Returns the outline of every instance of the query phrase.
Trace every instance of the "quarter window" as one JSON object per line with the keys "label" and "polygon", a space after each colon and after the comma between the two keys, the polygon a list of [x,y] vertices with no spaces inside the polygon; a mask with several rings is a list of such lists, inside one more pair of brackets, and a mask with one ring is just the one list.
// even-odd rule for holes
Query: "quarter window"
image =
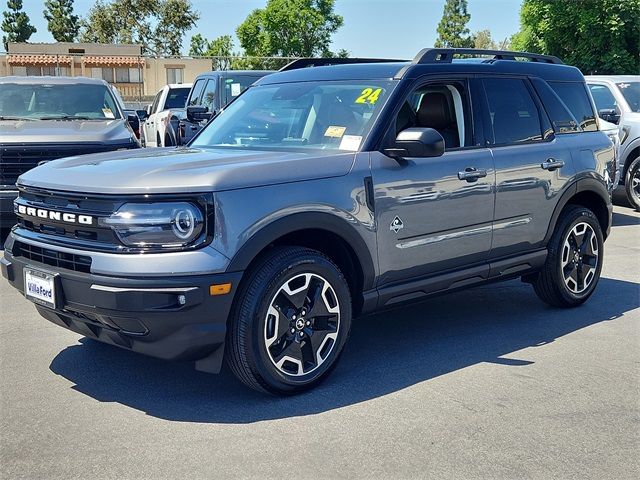
{"label": "quarter window", "polygon": [[548,82],[551,87],[565,104],[577,120],[583,131],[597,131],[597,125],[594,111],[587,92],[583,83],[577,82]]}
{"label": "quarter window", "polygon": [[529,91],[523,80],[519,79],[483,79],[485,89],[495,144],[508,144],[542,140],[542,131],[539,112]]}

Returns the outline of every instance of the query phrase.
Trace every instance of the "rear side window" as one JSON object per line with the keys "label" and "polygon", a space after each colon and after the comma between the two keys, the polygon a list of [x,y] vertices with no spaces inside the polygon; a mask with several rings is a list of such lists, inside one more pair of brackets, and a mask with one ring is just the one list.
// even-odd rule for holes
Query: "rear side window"
{"label": "rear side window", "polygon": [[198,105],[199,99],[207,79],[200,79],[195,82],[192,88],[187,107],[188,106],[193,106]]}
{"label": "rear side window", "polygon": [[571,112],[578,122],[583,131],[597,131],[596,117],[586,89],[584,84],[580,82],[549,82],[549,84]]}
{"label": "rear side window", "polygon": [[520,79],[512,79],[496,78],[483,80],[494,137],[494,144],[508,144],[543,140],[539,111],[524,81]]}

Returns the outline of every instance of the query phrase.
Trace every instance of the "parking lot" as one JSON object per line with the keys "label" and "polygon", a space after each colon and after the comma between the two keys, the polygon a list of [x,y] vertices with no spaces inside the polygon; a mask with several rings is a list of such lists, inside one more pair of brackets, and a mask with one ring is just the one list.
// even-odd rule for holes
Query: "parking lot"
{"label": "parking lot", "polygon": [[595,294],[585,306],[572,310],[555,310],[540,303],[529,286],[517,281],[475,288],[358,320],[344,355],[334,374],[318,389],[297,397],[280,399],[262,396],[243,387],[227,372],[215,377],[193,371],[190,366],[159,361],[85,339],[40,319],[33,307],[4,281],[0,282],[1,313],[0,332],[0,469],[3,478],[230,478],[234,477],[295,478],[602,478],[631,479],[640,476],[640,400],[640,213],[616,206],[612,234],[607,243],[603,274]]}

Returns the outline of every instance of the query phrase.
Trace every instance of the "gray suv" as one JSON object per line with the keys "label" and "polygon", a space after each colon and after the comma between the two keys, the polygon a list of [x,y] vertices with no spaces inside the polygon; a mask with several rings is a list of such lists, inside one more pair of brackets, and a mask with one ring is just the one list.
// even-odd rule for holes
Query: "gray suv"
{"label": "gray suv", "polygon": [[[97,340],[160,358],[195,361],[196,369],[217,373],[224,359],[240,380],[252,388],[276,394],[291,394],[315,386],[333,369],[349,336],[352,318],[372,311],[487,282],[522,277],[545,303],[558,307],[575,307],[587,300],[597,286],[603,262],[603,245],[611,227],[610,193],[615,173],[615,153],[610,139],[598,129],[598,121],[582,73],[552,57],[522,53],[474,50],[424,49],[410,62],[351,59],[302,59],[256,82],[216,117],[185,148],[104,153],[49,162],[21,176],[15,208],[19,220],[6,245],[1,273],[51,322]],[[458,55],[480,57],[457,60]]]}

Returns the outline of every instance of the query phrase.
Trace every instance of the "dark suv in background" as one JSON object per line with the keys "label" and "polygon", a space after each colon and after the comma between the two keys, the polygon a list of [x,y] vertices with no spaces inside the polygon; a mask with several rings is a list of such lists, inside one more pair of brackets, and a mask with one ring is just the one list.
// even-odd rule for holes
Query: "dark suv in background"
{"label": "dark suv in background", "polygon": [[[598,284],[612,212],[610,195],[617,168],[613,143],[598,128],[597,116],[581,72],[553,57],[503,51],[424,49],[410,62],[339,59],[301,60],[257,81],[210,122],[186,148],[107,153],[50,162],[21,176],[15,206],[20,222],[10,235],[1,264],[4,277],[34,303],[42,316],[61,326],[106,343],[166,359],[192,360],[200,371],[217,372],[224,358],[243,383],[262,391],[288,395],[314,386],[333,369],[347,340],[353,316],[481,283],[521,277],[545,303],[558,307],[576,307],[587,300]],[[453,59],[460,56],[481,56],[476,59]]]}
{"label": "dark suv in background", "polygon": [[114,88],[102,80],[76,77],[24,77],[11,76],[0,78],[0,226],[4,231],[16,223],[13,201],[18,193],[15,184],[19,176],[40,163],[63,157],[116,150],[138,148],[139,144],[134,132],[140,122],[135,115],[124,116],[122,101]]}

